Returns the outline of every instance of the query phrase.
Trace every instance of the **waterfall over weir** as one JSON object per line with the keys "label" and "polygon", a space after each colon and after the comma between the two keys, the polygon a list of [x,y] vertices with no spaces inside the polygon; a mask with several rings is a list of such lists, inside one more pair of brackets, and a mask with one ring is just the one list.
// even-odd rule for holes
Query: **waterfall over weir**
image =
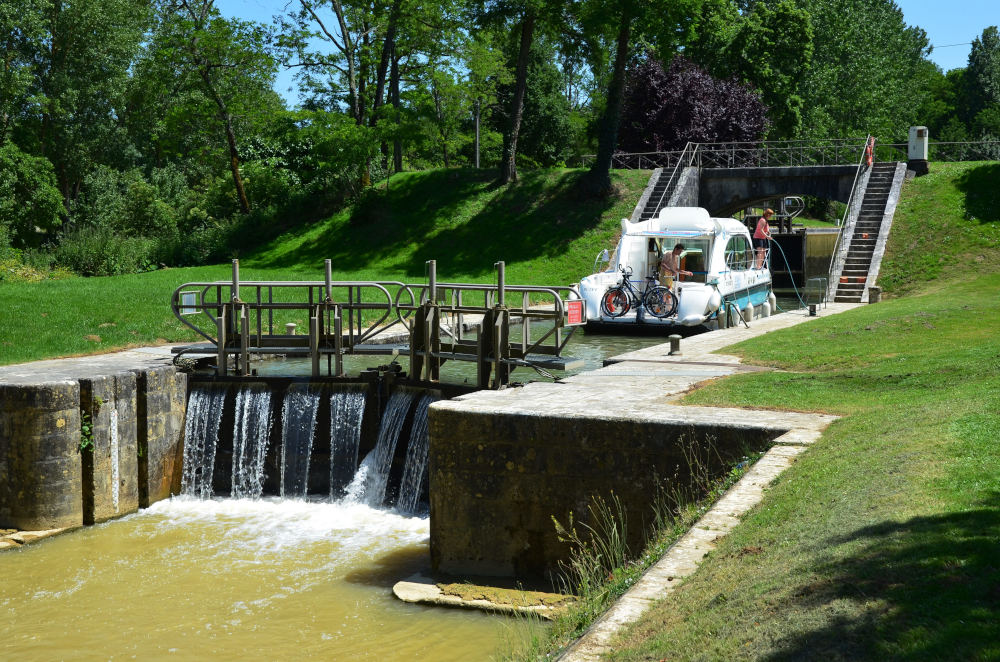
{"label": "waterfall over weir", "polygon": [[271,429],[271,392],[260,384],[252,384],[240,389],[236,396],[233,442],[233,458],[231,495],[236,498],[259,498],[263,493],[263,484],[265,473],[265,456]]}
{"label": "waterfall over weir", "polygon": [[394,390],[386,402],[375,436],[375,424],[365,425],[365,416],[378,415],[377,400],[368,403],[370,385],[321,384],[300,382],[223,384],[194,382],[191,388],[186,424],[182,493],[204,499],[227,494],[233,498],[258,499],[268,493],[286,498],[335,500],[364,503],[376,508],[394,504],[400,512],[417,513],[426,497],[427,409],[437,396],[401,389]]}
{"label": "waterfall over weir", "polygon": [[364,412],[365,400],[364,393],[356,391],[335,392],[330,400],[331,440],[330,459],[330,498],[339,498],[344,495],[347,487],[351,482],[357,469],[361,434],[362,416]]}
{"label": "waterfall over weir", "polygon": [[428,408],[437,398],[430,395],[425,395],[420,398],[415,411],[410,442],[407,451],[397,508],[403,512],[416,512],[421,494],[426,491],[427,483],[428,437]]}
{"label": "waterfall over weir", "polygon": [[286,394],[282,410],[283,428],[281,454],[281,480],[280,495],[284,497],[306,497],[308,485],[310,459],[320,400],[321,391],[318,386],[307,384],[292,384]]}
{"label": "waterfall over weir", "polygon": [[211,384],[204,387],[193,389],[189,397],[185,426],[184,460],[182,475],[182,493],[204,499],[211,498],[213,471],[220,427],[227,390],[226,386]]}
{"label": "waterfall over weir", "polygon": [[359,496],[369,505],[374,506],[382,504],[385,500],[390,468],[403,425],[412,403],[412,394],[402,391],[395,391],[389,400],[382,418],[376,446],[363,460],[359,469],[359,478],[363,480],[363,490]]}

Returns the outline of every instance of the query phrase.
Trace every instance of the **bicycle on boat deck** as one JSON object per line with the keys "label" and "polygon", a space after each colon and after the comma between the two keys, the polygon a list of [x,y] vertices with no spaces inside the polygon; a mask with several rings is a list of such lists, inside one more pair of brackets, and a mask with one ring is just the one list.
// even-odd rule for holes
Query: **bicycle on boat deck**
{"label": "bicycle on boat deck", "polygon": [[630,280],[632,270],[620,265],[619,269],[622,273],[622,281],[614,287],[609,288],[602,298],[601,303],[601,311],[605,316],[615,318],[623,316],[634,308],[638,311],[640,307],[644,308],[649,314],[662,319],[674,314],[677,308],[677,298],[669,288],[658,284],[654,277],[647,277],[644,289],[640,292]]}

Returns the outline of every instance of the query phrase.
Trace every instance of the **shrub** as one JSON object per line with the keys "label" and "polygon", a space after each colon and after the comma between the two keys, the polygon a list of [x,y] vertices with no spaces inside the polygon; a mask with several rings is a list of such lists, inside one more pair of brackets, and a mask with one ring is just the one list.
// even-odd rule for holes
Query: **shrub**
{"label": "shrub", "polygon": [[55,251],[56,262],[82,275],[91,276],[118,275],[148,270],[154,266],[157,249],[157,241],[146,237],[125,237],[109,228],[83,227],[64,236]]}
{"label": "shrub", "polygon": [[78,227],[87,226],[108,229],[127,236],[168,237],[176,234],[179,214],[174,205],[164,199],[159,189],[147,180],[139,170],[119,171],[105,166],[99,166],[85,176],[83,192],[76,205],[74,220]]}
{"label": "shrub", "polygon": [[44,233],[58,228],[63,210],[62,198],[58,190],[52,164],[47,159],[28,155],[9,142],[0,147],[0,247],[23,247],[37,245]]}

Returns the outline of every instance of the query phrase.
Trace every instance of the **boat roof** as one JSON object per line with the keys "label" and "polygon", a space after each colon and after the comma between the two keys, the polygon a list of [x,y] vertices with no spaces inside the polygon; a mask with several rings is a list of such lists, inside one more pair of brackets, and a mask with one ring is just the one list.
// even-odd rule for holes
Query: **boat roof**
{"label": "boat roof", "polygon": [[747,231],[741,222],[731,218],[712,218],[704,208],[696,207],[666,207],[661,209],[658,217],[642,222],[631,224],[624,228],[627,235],[632,236],[675,238],[690,238],[712,236],[722,233],[734,234]]}

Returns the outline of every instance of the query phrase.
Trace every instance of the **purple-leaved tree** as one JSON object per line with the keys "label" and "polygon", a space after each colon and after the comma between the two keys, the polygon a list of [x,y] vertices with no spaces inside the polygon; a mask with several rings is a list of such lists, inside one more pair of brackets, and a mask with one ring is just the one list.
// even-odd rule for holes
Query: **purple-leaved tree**
{"label": "purple-leaved tree", "polygon": [[619,135],[618,150],[628,152],[669,151],[683,149],[687,142],[757,141],[764,135],[768,127],[767,110],[759,95],[736,79],[718,80],[679,54],[672,61],[667,69],[652,56],[645,57],[629,74]]}

